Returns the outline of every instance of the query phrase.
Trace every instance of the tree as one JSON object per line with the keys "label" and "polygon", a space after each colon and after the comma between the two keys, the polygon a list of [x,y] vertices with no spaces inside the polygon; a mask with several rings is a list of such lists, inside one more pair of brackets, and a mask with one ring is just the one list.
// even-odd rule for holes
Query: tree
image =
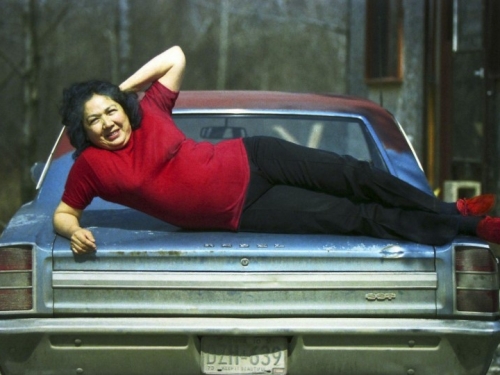
{"label": "tree", "polygon": [[19,139],[16,152],[20,174],[20,189],[21,201],[25,202],[32,198],[34,189],[30,170],[35,161],[35,157],[38,144],[35,130],[37,126],[39,110],[39,102],[40,56],[40,44],[64,17],[69,7],[68,5],[64,6],[45,30],[41,32],[38,24],[39,4],[36,0],[24,0],[22,7],[22,17],[24,48],[24,58],[22,63],[17,63],[12,60],[6,52],[0,50],[0,57],[7,62],[13,72],[21,78],[23,86],[23,119],[21,129],[21,135]]}
{"label": "tree", "polygon": [[130,7],[129,0],[119,0],[116,4],[116,24],[114,29],[108,29],[103,31],[110,43],[111,65],[111,78],[112,82],[118,83],[125,79],[128,74],[130,74],[129,70],[131,50],[130,41]]}
{"label": "tree", "polygon": [[36,150],[37,144],[34,132],[35,122],[38,116],[39,104],[38,86],[39,80],[39,62],[40,58],[38,46],[37,21],[35,14],[35,10],[36,4],[35,0],[26,0],[23,11],[24,34],[25,40],[25,57],[23,73],[24,87],[24,117],[22,129],[21,146],[19,151],[20,155],[21,179],[21,197],[22,201],[26,201],[32,196],[33,190],[33,186],[30,176],[30,168],[34,161],[31,156]]}
{"label": "tree", "polygon": [[218,70],[217,85],[217,89],[222,90],[226,88],[226,76],[228,55],[229,41],[229,0],[221,0],[220,30],[219,31],[219,47]]}

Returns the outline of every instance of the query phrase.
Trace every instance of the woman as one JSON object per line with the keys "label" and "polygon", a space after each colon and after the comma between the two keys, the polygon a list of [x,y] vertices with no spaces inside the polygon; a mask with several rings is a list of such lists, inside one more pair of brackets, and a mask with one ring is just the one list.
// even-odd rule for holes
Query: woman
{"label": "woman", "polygon": [[[61,113],[75,151],[76,160],[70,172],[62,199],[54,214],[54,226],[57,233],[70,239],[72,251],[79,254],[97,250],[95,240],[90,230],[80,227],[80,219],[83,211],[95,196],[131,207],[183,228],[300,233],[330,233],[361,234],[390,239],[400,238],[433,245],[444,244],[460,233],[476,235],[490,242],[500,243],[500,218],[484,217],[494,204],[494,196],[486,195],[451,203],[445,203],[384,172],[372,168],[368,163],[332,153],[307,148],[269,137],[256,137],[223,141],[216,145],[187,139],[175,125],[171,115],[181,84],[185,67],[184,55],[180,47],[173,47],[151,60],[118,87],[105,82],[93,81],[76,84],[65,90]],[[147,89],[139,104],[135,93]]]}

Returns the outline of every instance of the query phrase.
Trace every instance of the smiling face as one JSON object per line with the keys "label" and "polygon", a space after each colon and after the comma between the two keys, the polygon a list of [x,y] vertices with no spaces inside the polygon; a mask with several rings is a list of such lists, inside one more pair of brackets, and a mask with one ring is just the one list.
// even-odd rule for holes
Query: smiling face
{"label": "smiling face", "polygon": [[120,104],[106,96],[96,94],[85,103],[83,118],[84,129],[90,142],[97,147],[109,150],[117,150],[125,147],[129,140],[132,132],[132,128],[128,117]]}

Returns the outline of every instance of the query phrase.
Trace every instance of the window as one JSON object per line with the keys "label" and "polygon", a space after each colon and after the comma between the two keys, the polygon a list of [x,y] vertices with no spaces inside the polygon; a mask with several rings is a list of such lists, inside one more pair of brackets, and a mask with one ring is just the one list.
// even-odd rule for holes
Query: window
{"label": "window", "polygon": [[496,0],[488,0],[486,6],[486,34],[487,41],[486,45],[487,61],[487,70],[489,74],[489,78],[500,79],[500,43],[498,43],[497,38],[500,33],[500,2]]}
{"label": "window", "polygon": [[365,62],[366,72],[366,78],[368,82],[382,82],[401,81],[402,75],[402,1],[398,0],[366,0],[366,9],[367,13]]}
{"label": "window", "polygon": [[215,143],[224,139],[260,135],[276,137],[305,146],[334,152],[345,155],[350,155],[358,159],[373,163],[376,167],[386,170],[386,167],[372,138],[368,133],[364,124],[357,119],[351,118],[304,116],[268,116],[260,115],[228,116],[218,115],[206,116],[184,115],[174,115],[176,124],[188,137],[200,141],[209,141]]}

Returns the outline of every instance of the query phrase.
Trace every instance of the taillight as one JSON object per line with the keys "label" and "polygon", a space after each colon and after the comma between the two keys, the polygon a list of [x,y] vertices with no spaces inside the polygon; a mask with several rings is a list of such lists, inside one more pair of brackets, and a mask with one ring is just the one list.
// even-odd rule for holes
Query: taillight
{"label": "taillight", "polygon": [[32,289],[32,252],[31,248],[25,247],[7,247],[5,248],[0,248],[0,311],[30,310],[33,306]]}
{"label": "taillight", "polygon": [[456,287],[456,304],[457,310],[465,312],[494,313],[498,312],[499,308],[499,293],[498,268],[496,259],[492,253],[486,248],[477,248],[464,246],[455,248],[455,265]]}

